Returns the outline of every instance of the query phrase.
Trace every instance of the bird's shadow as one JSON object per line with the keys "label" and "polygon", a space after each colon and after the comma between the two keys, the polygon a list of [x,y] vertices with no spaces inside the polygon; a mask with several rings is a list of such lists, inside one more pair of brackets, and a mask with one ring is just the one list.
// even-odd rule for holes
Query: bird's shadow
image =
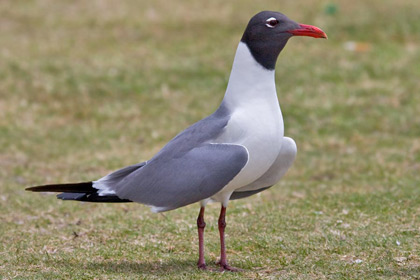
{"label": "bird's shadow", "polygon": [[[99,273],[116,274],[128,276],[133,275],[137,277],[140,275],[166,276],[173,274],[195,273],[200,272],[209,273],[214,272],[219,273],[216,264],[210,264],[210,269],[205,271],[197,269],[196,260],[189,259],[185,260],[173,260],[165,262],[148,261],[144,260],[135,261],[121,260],[85,261],[74,259],[51,259],[47,261],[49,266],[68,268],[71,270],[76,269],[80,271],[95,271]],[[369,271],[361,272],[362,275],[374,278],[378,276],[393,277],[397,276],[418,279],[419,271],[419,267],[405,268],[398,267],[393,269],[389,268],[384,270],[379,273],[376,271]],[[279,270],[275,269],[270,273],[265,268],[263,274],[268,272],[269,274],[274,273],[274,276]],[[255,269],[253,270],[257,271],[260,269]]]}
{"label": "bird's shadow", "polygon": [[124,275],[133,274],[137,275],[140,274],[151,274],[155,276],[173,274],[181,272],[195,272],[199,271],[196,265],[196,260],[173,260],[165,262],[165,261],[160,262],[143,260],[136,261],[124,260],[114,260],[92,261],[81,261],[76,259],[68,260],[63,259],[57,260],[49,260],[51,266],[70,267],[73,269],[94,271],[105,272],[111,274],[126,274]]}

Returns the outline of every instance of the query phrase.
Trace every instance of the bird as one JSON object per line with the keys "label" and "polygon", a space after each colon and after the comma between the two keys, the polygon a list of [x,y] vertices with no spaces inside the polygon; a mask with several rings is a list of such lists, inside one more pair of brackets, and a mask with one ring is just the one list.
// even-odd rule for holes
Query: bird
{"label": "bird", "polygon": [[284,124],[275,85],[275,68],[278,56],[292,36],[305,36],[328,39],[326,33],[317,27],[295,22],[282,13],[273,11],[262,11],[253,16],[248,23],[237,48],[225,95],[219,107],[209,116],[195,123],[177,135],[149,160],[122,168],[94,181],[77,183],[55,184],[30,187],[25,190],[36,192],[59,192],[57,199],[90,202],[114,203],[135,202],[150,206],[153,212],[163,212],[199,202],[200,208],[197,220],[199,258],[196,266],[201,269],[208,269],[204,256],[204,231],[206,224],[204,218],[205,207],[210,202],[222,203],[218,223],[220,238],[220,258],[217,264],[220,271],[238,271],[239,269],[229,265],[227,261],[225,242],[226,210],[230,200],[242,199],[266,190],[276,184],[292,165],[296,157],[297,149],[295,141],[291,138],[284,136]]}

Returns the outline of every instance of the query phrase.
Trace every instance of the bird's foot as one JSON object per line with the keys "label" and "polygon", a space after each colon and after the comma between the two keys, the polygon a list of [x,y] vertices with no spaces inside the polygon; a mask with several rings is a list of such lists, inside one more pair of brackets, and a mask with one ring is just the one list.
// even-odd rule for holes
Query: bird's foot
{"label": "bird's foot", "polygon": [[197,267],[202,270],[207,270],[207,267],[205,263],[199,263],[198,262]]}
{"label": "bird's foot", "polygon": [[229,265],[222,265],[221,264],[220,269],[221,272],[225,271],[236,272],[240,272],[244,270],[234,267],[233,267]]}
{"label": "bird's foot", "polygon": [[220,267],[219,271],[222,272],[226,271],[235,272],[239,272],[243,271],[242,269],[234,267],[231,266],[226,263],[223,263],[219,261],[218,263],[217,263]]}

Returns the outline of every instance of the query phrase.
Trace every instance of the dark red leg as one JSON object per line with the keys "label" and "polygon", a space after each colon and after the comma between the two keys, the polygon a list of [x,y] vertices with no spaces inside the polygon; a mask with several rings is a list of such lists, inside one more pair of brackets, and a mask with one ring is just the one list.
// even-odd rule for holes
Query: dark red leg
{"label": "dark red leg", "polygon": [[235,272],[236,271],[240,271],[240,269],[235,268],[228,265],[226,255],[225,240],[225,236],[224,232],[226,227],[225,217],[226,211],[226,207],[222,206],[218,222],[219,234],[220,234],[221,254],[220,260],[218,263],[221,267],[221,271],[228,270],[226,271],[231,271]]}
{"label": "dark red leg", "polygon": [[204,213],[205,207],[202,207],[201,206],[199,215],[197,219],[198,234],[199,240],[199,259],[197,264],[199,269],[206,269],[206,266],[204,256],[204,231],[206,224],[204,221]]}

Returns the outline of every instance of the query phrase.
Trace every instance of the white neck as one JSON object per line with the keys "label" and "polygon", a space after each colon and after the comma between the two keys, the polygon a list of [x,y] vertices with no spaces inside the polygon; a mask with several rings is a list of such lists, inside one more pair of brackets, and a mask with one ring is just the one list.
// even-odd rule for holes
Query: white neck
{"label": "white neck", "polygon": [[270,102],[274,102],[278,103],[275,84],[275,71],[266,69],[255,60],[246,44],[242,42],[240,42],[237,49],[233,64],[232,69],[227,88],[223,102],[228,108],[234,108],[242,103],[249,103],[256,100],[264,100]]}

